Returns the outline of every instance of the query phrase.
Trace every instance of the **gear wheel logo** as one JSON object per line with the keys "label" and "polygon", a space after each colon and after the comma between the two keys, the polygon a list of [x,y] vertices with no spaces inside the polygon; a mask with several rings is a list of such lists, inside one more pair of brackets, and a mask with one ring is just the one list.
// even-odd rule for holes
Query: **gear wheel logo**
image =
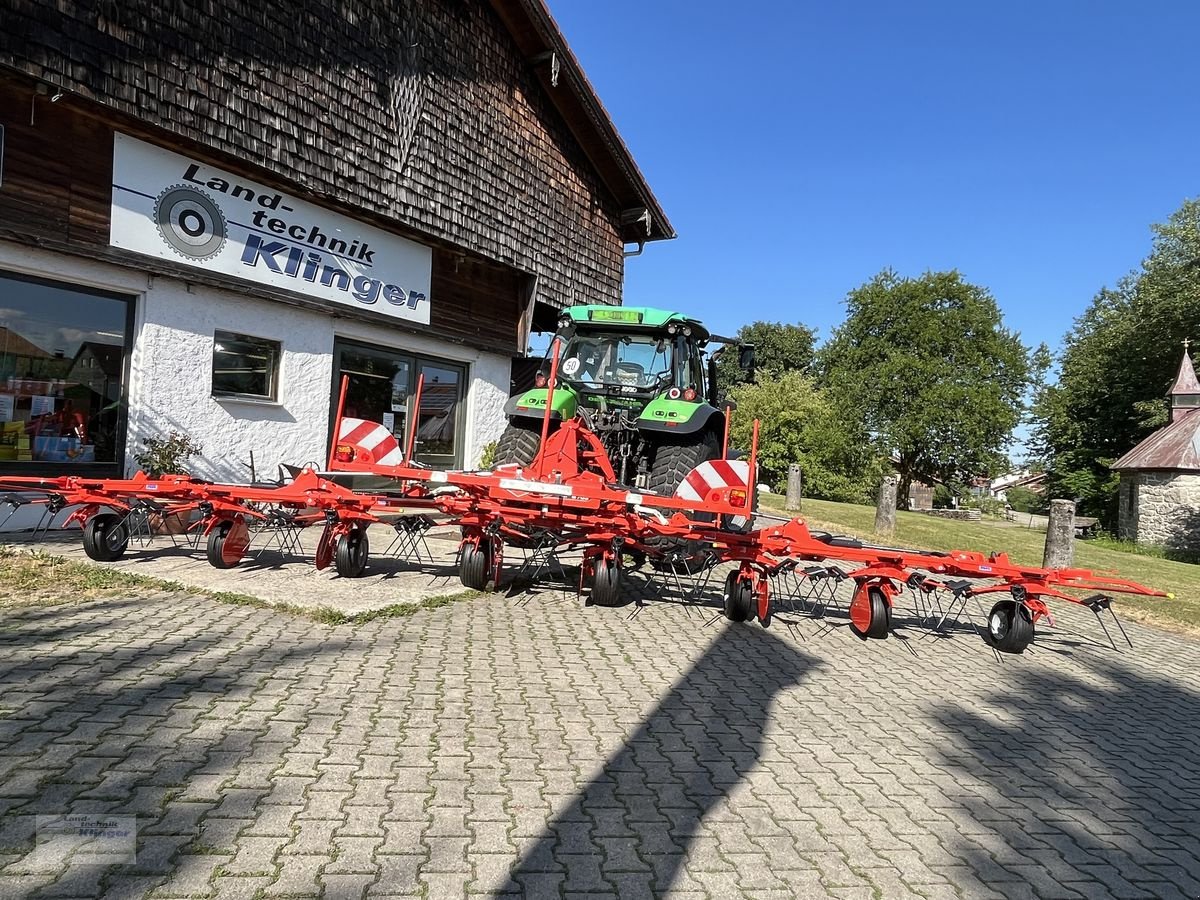
{"label": "gear wheel logo", "polygon": [[164,242],[180,255],[194,261],[208,260],[218,254],[225,244],[228,234],[225,217],[213,199],[205,192],[189,185],[177,184],[164,190],[156,200],[154,210],[155,225]]}

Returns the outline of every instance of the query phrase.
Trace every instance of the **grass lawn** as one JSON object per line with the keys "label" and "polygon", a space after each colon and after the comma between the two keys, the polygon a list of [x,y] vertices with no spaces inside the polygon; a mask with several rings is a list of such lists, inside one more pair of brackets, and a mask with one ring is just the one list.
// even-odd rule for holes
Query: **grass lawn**
{"label": "grass lawn", "polygon": [[157,593],[183,593],[204,596],[224,603],[270,609],[300,616],[327,624],[360,624],[377,619],[399,618],[478,596],[479,591],[465,591],[426,598],[416,603],[399,603],[362,613],[348,614],[326,606],[304,607],[268,602],[246,595],[202,589],[148,576],[123,572],[103,565],[70,560],[39,551],[27,552],[0,544],[0,628],[4,627],[2,615],[7,610],[28,606],[49,606],[96,599],[147,595]]}
{"label": "grass lawn", "polygon": [[[898,511],[896,534],[886,539],[873,535],[874,507],[805,499],[800,514],[812,529],[845,534],[890,545],[944,551],[955,549],[1006,552],[1015,563],[1041,566],[1045,539],[1044,532],[1004,521],[988,520],[977,522],[954,521],[916,513]],[[1076,542],[1075,566],[1099,571],[1116,572],[1120,576],[1175,595],[1174,599],[1146,598],[1117,594],[1120,612],[1130,618],[1200,635],[1200,565],[1144,556],[1080,540]],[[763,512],[783,516],[784,497],[766,494],[762,499]]]}

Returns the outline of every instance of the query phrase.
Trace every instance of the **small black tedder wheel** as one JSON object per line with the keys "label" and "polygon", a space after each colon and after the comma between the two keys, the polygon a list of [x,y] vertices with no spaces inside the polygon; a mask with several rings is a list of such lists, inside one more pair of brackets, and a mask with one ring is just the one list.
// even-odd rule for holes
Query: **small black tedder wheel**
{"label": "small black tedder wheel", "polygon": [[477,545],[468,542],[462,546],[460,565],[460,579],[463,585],[471,590],[484,591],[491,577],[492,564],[490,545],[486,539]]}
{"label": "small black tedder wheel", "polygon": [[88,520],[83,529],[83,543],[86,555],[93,560],[102,561],[115,561],[125,553],[129,542],[129,533],[120,515],[113,513],[99,513]]}
{"label": "small black tedder wheel", "polygon": [[609,559],[597,558],[594,563],[593,581],[590,601],[596,605],[609,607],[619,605],[621,598],[621,567],[616,559]]}
{"label": "small black tedder wheel", "polygon": [[1025,605],[1014,600],[1001,600],[993,606],[988,616],[987,627],[988,638],[992,646],[1000,652],[1019,654],[1023,652],[1034,639],[1034,626],[1031,613]]}
{"label": "small black tedder wheel", "polygon": [[743,622],[752,619],[755,614],[754,594],[752,585],[747,581],[739,579],[737,570],[729,573],[726,579],[723,600],[723,608],[725,617],[729,620],[735,622]]}
{"label": "small black tedder wheel", "polygon": [[356,527],[339,537],[335,554],[335,567],[339,576],[347,578],[357,578],[362,576],[366,568],[369,555],[369,541],[365,528]]}
{"label": "small black tedder wheel", "polygon": [[217,525],[209,532],[206,550],[207,559],[212,566],[219,569],[227,569],[235,567],[238,560],[230,561],[225,558],[225,544],[233,525],[231,521],[223,521]]}
{"label": "small black tedder wheel", "polygon": [[857,592],[851,603],[850,616],[852,630],[862,639],[887,639],[891,629],[891,608],[886,599],[882,589],[877,586],[868,586],[865,591]]}

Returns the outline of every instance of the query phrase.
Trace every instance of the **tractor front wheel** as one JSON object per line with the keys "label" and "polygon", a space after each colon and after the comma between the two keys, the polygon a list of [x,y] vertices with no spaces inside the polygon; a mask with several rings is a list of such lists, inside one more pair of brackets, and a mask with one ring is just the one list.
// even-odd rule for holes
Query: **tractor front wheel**
{"label": "tractor front wheel", "polygon": [[497,443],[494,456],[494,466],[516,464],[524,468],[531,464],[539,449],[541,421],[513,419],[509,422]]}

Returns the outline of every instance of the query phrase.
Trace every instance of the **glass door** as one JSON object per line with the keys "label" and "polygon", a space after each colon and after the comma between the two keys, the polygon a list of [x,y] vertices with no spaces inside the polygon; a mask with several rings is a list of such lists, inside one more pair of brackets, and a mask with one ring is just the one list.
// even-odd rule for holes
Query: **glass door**
{"label": "glass door", "polygon": [[416,456],[419,461],[431,466],[443,468],[459,468],[462,464],[459,412],[463,378],[462,367],[449,365],[443,362],[423,362],[419,363],[420,372],[424,377],[418,427]]}
{"label": "glass door", "polygon": [[391,432],[403,450],[410,435],[418,374],[424,374],[425,379],[414,454],[419,462],[441,468],[461,468],[461,408],[465,369],[454,364],[423,358],[397,350],[337,340],[334,351],[334,379],[331,417],[335,415],[342,377],[349,377],[343,415],[383,423]]}

